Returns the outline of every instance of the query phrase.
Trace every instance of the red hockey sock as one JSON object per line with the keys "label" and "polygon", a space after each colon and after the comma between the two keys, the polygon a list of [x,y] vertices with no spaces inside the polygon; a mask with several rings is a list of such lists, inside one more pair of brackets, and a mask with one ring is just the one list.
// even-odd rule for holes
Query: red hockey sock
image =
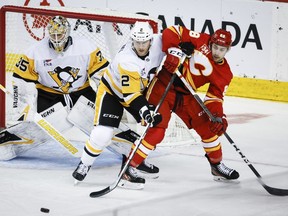
{"label": "red hockey sock", "polygon": [[[156,145],[162,141],[164,137],[165,131],[165,129],[164,128],[160,128],[154,127],[156,128],[150,128],[147,133],[141,144],[137,150],[133,158],[130,163],[131,166],[136,167],[143,162],[150,152],[154,150]],[[133,148],[135,147],[133,144]]]}
{"label": "red hockey sock", "polygon": [[207,152],[207,155],[209,158],[210,163],[213,164],[220,163],[218,162],[222,161],[222,151],[221,146],[218,150],[210,152]]}

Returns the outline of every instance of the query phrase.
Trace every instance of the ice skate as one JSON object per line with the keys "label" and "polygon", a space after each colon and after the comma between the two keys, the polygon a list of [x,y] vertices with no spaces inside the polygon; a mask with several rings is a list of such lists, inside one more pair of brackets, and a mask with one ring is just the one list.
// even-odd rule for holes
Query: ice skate
{"label": "ice skate", "polygon": [[136,169],[137,168],[131,167],[133,166],[128,166],[127,170],[126,170],[121,179],[118,185],[120,187],[130,189],[143,189],[145,184],[145,179],[138,176]]}
{"label": "ice skate", "polygon": [[239,178],[239,173],[235,170],[226,166],[223,162],[220,162],[215,164],[211,164],[209,159],[207,155],[205,155],[209,162],[211,167],[211,173],[213,176],[215,181],[224,181],[235,180]]}
{"label": "ice skate", "polygon": [[[118,185],[120,187],[130,189],[144,189],[145,179],[139,176],[137,169],[129,165],[122,177]],[[122,162],[122,170],[125,165],[127,159],[125,155],[123,155]]]}
{"label": "ice skate", "polygon": [[140,177],[146,178],[157,179],[159,176],[159,168],[156,166],[146,161],[146,159],[136,168],[137,170],[137,172]]}
{"label": "ice skate", "polygon": [[87,166],[80,161],[80,162],[75,170],[72,175],[75,179],[75,180],[74,184],[76,185],[79,181],[83,181],[89,171],[91,167],[92,166]]}
{"label": "ice skate", "polygon": [[[159,168],[156,166],[152,164],[151,164],[145,159],[136,169],[137,175],[142,178],[155,179],[157,179],[159,176]],[[123,167],[127,159],[128,158],[124,155],[121,156],[123,156],[122,161],[122,167]]]}

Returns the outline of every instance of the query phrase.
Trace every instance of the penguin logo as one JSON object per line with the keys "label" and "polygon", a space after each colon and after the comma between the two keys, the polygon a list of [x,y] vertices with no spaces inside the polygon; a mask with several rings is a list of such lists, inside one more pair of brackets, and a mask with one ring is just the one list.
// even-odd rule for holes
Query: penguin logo
{"label": "penguin logo", "polygon": [[74,82],[80,78],[82,77],[80,76],[78,76],[78,74],[80,70],[79,68],[73,68],[69,66],[66,67],[62,69],[62,68],[58,66],[53,71],[49,71],[48,73],[51,77],[57,84],[57,86],[53,86],[53,88],[59,91],[60,90],[65,93],[69,93],[69,90]]}

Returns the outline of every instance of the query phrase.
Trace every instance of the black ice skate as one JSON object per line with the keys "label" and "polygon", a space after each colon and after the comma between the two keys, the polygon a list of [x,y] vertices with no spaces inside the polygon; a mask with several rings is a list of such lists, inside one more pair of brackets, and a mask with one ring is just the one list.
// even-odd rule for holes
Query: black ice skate
{"label": "black ice skate", "polygon": [[[129,165],[125,172],[121,178],[121,179],[118,185],[120,187],[130,189],[143,189],[145,184],[145,179],[140,177],[137,172],[136,168],[133,167]],[[126,158],[123,154],[122,163],[122,170],[124,166],[126,161]]]}
{"label": "black ice skate", "polygon": [[238,179],[239,177],[239,173],[237,171],[226,166],[224,163],[220,162],[216,164],[212,164],[211,165],[210,160],[206,153],[205,155],[209,162],[211,167],[211,173],[214,177],[214,180],[217,181],[234,180]]}
{"label": "black ice skate", "polygon": [[[144,178],[155,179],[159,177],[159,168],[156,166],[147,162],[146,159],[136,168],[137,175],[142,178]],[[123,156],[122,161],[122,167],[123,167],[127,159],[128,158],[124,155],[121,156]]]}
{"label": "black ice skate", "polygon": [[[80,162],[77,167],[75,171],[73,172],[72,176],[78,181],[83,181],[89,171],[91,167],[92,166],[87,166],[80,161]],[[75,183],[77,183],[76,181]]]}
{"label": "black ice skate", "polygon": [[136,168],[137,170],[137,172],[140,177],[146,178],[150,178],[155,179],[159,177],[159,168],[156,166],[147,162],[146,159]]}
{"label": "black ice skate", "polygon": [[130,189],[143,189],[145,184],[145,179],[138,176],[136,169],[137,168],[131,167],[133,166],[128,166],[127,170],[126,170],[121,179],[118,185],[120,187]]}

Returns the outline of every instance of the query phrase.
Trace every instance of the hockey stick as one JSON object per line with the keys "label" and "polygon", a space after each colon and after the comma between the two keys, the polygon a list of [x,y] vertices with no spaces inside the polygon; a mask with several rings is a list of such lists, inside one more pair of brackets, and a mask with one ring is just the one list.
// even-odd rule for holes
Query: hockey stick
{"label": "hockey stick", "polygon": [[[115,182],[111,185],[99,191],[95,191],[90,193],[90,197],[93,198],[99,197],[104,195],[110,192],[116,188],[120,181],[122,177],[129,165],[136,152],[138,149],[148,130],[151,126],[151,124],[147,124],[143,132],[140,137],[136,140],[134,149],[133,150],[129,156],[125,164],[117,178]],[[154,111],[156,114],[162,104],[170,88],[176,77],[176,73],[174,73],[171,78],[159,102]],[[180,65],[176,70],[177,71],[182,65],[186,57],[186,55],[182,55]]]}
{"label": "hockey stick", "polygon": [[[33,117],[33,121],[46,133],[53,139],[62,147],[70,153],[70,155],[74,156],[75,157],[81,157],[81,154],[77,148],[66,138],[65,138],[63,134],[62,134],[53,126],[38,113],[36,111]],[[2,85],[0,83],[0,89],[7,95],[12,98],[12,94]]]}
{"label": "hockey stick", "polygon": [[[257,177],[258,182],[264,187],[269,194],[280,196],[287,196],[288,194],[288,189],[282,189],[270,187],[263,182],[262,177],[250,162],[247,158],[241,151],[234,142],[229,135],[225,132],[224,133],[225,136],[229,142],[235,149],[240,155],[241,157],[244,161],[249,167]],[[194,97],[198,103],[204,111],[208,116],[212,122],[216,122],[217,121],[216,119],[211,113],[205,105],[201,99],[195,92],[191,86],[190,86],[186,80],[179,71],[176,71],[177,76],[180,78],[183,83]]]}

